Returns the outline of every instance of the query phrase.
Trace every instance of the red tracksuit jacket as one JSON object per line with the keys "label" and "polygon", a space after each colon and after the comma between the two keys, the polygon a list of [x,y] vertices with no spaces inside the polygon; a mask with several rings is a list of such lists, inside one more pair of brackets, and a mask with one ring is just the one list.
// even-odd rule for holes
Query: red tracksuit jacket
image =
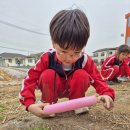
{"label": "red tracksuit jacket", "polygon": [[102,75],[104,79],[113,80],[115,78],[122,76],[124,76],[126,72],[125,73],[127,66],[125,61],[121,61],[117,58],[115,54],[114,55],[107,57],[105,61],[103,63],[101,67],[101,75]]}
{"label": "red tracksuit jacket", "polygon": [[125,61],[128,66],[130,67],[130,57],[128,57]]}
{"label": "red tracksuit jacket", "polygon": [[[55,58],[56,57],[55,52],[56,51],[51,51],[43,54],[40,59],[36,64],[35,67],[31,68],[28,72],[28,74],[23,81],[22,87],[20,92],[19,94],[20,102],[27,107],[30,105],[35,103],[35,89],[37,85],[39,78],[42,72],[47,69],[54,69],[61,77],[65,77],[65,76],[62,69],[61,64],[57,63],[58,68],[57,69],[55,65],[56,63],[57,62]],[[77,62],[76,60],[75,67],[70,74],[74,72],[76,69],[81,68],[85,70],[90,76],[91,80],[91,85],[95,88],[97,93],[100,95],[109,95],[114,101],[115,96],[114,91],[112,88],[108,87],[107,83],[103,80],[102,79],[98,70],[93,60],[86,54],[84,54]]]}
{"label": "red tracksuit jacket", "polygon": [[129,77],[130,79],[130,57],[129,57],[123,62],[125,62],[125,66],[126,66],[124,70],[125,70],[125,74],[124,75]]}

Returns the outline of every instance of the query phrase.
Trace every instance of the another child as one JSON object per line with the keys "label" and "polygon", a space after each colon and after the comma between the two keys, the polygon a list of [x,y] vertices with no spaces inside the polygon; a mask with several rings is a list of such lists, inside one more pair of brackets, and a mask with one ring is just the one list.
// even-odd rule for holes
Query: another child
{"label": "another child", "polygon": [[125,81],[129,81],[130,77],[130,52],[127,59],[125,59],[125,64],[122,75],[120,76],[120,80]]}
{"label": "another child", "polygon": [[103,63],[101,67],[101,74],[104,79],[107,80],[108,84],[120,83],[120,81],[124,81],[120,78],[125,75],[125,72],[127,68],[127,66],[125,62],[126,58],[127,59],[130,52],[130,48],[126,45],[122,45],[118,47],[116,53],[114,55],[107,57],[105,61]]}
{"label": "another child", "polygon": [[[35,67],[31,68],[28,72],[28,74],[24,80],[22,88],[20,92],[20,102],[26,106],[26,110],[30,111],[33,114],[40,117],[49,116],[44,113],[43,109],[47,104],[57,103],[58,98],[62,98],[67,97],[69,100],[78,98],[85,97],[85,93],[88,89],[90,85],[93,85],[99,95],[98,100],[103,102],[106,109],[110,110],[113,106],[113,101],[115,96],[112,88],[108,87],[107,83],[102,79],[93,61],[88,55],[84,53],[84,49],[87,43],[90,33],[89,23],[87,18],[84,12],[78,9],[74,9],[72,10],[63,10],[57,13],[53,18],[50,23],[50,33],[52,41],[52,44],[55,50],[51,50],[43,54],[40,59],[36,64]],[[35,91],[37,85],[40,90],[42,94],[41,99],[42,104],[35,103],[36,99],[35,98]],[[74,110],[76,114],[84,113],[88,109],[82,108]]]}

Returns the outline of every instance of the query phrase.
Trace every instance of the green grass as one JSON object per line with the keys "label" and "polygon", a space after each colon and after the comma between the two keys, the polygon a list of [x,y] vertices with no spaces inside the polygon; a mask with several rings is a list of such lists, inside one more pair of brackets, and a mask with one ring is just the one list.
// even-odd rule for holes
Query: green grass
{"label": "green grass", "polygon": [[48,130],[46,128],[42,128],[38,127],[38,128],[31,129],[34,130]]}
{"label": "green grass", "polygon": [[5,116],[0,115],[0,121],[3,121],[4,117]]}
{"label": "green grass", "polygon": [[37,127],[29,129],[27,130],[49,130],[49,129],[41,126],[39,127]]}
{"label": "green grass", "polygon": [[6,109],[5,108],[4,106],[0,104],[0,112],[2,112]]}

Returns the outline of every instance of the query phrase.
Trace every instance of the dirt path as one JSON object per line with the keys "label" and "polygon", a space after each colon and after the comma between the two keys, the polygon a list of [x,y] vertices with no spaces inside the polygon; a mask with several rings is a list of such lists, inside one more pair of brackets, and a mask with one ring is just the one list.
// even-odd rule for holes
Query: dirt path
{"label": "dirt path", "polygon": [[[18,100],[18,94],[20,89],[20,85],[17,84],[4,87],[0,87],[0,130],[130,130],[130,82],[126,82],[124,83],[112,86],[115,89],[116,93],[115,107],[112,111],[108,111],[103,108],[102,104],[96,104],[95,106],[91,106],[90,109],[89,113],[82,115],[76,115],[72,112],[73,111],[60,114],[59,114],[54,118],[48,119],[44,119],[36,117],[25,111],[25,107],[21,106]],[[90,88],[87,94],[87,95],[91,95],[95,94],[95,90],[92,88]],[[41,99],[40,98],[40,93],[41,92],[37,91],[37,100]]]}

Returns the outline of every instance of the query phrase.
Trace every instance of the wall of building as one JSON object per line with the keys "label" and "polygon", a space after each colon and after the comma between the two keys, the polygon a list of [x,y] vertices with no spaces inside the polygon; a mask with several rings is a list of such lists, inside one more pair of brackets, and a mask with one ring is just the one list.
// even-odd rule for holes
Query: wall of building
{"label": "wall of building", "polygon": [[115,51],[117,50],[105,50],[107,51],[103,50],[105,51],[101,51],[93,53],[92,59],[94,60],[97,65],[101,65],[106,58],[111,55],[115,54]]}
{"label": "wall of building", "polygon": [[129,45],[130,47],[130,13],[126,14],[126,31],[125,40],[125,44]]}
{"label": "wall of building", "polygon": [[26,59],[18,58],[8,58],[4,59],[1,59],[0,62],[0,66],[5,66],[6,67],[10,66],[14,67],[14,66],[18,67],[22,66],[20,67],[25,66],[35,66],[35,58],[24,58]]}
{"label": "wall of building", "polygon": [[35,64],[35,58],[26,58],[25,61],[25,66],[34,66]]}

